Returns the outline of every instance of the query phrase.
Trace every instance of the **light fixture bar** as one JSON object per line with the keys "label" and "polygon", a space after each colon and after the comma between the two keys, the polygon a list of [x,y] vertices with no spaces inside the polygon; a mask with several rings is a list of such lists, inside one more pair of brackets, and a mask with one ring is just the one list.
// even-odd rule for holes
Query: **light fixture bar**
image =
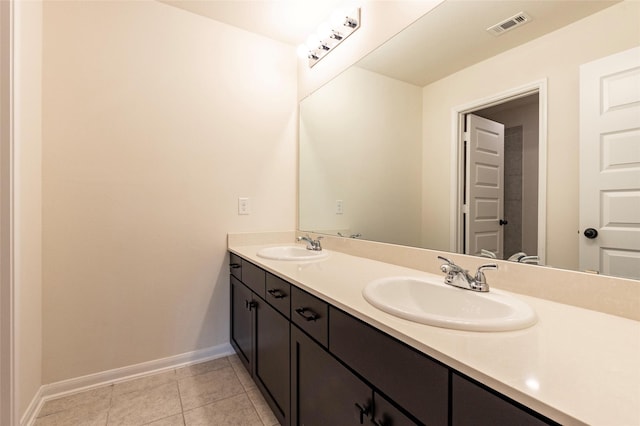
{"label": "light fixture bar", "polygon": [[330,35],[325,38],[320,40],[317,46],[306,46],[309,50],[307,55],[309,67],[312,67],[347,38],[361,26],[361,10],[359,7],[344,15],[344,19],[340,18],[338,21],[339,25],[333,25],[337,28],[332,28]]}

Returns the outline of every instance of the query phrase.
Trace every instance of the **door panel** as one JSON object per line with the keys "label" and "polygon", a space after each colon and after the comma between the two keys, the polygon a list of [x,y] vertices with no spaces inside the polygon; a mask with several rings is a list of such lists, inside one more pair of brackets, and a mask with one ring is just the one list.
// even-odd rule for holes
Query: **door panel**
{"label": "door panel", "polygon": [[343,426],[363,424],[367,419],[365,415],[360,416],[360,409],[356,404],[365,409],[371,409],[373,395],[371,389],[348,370],[320,346],[296,327],[291,326],[291,344],[292,380],[291,384],[292,402],[292,424],[303,426],[314,426],[339,425]]}
{"label": "door panel", "polygon": [[489,250],[495,253],[498,258],[503,258],[503,231],[500,221],[503,217],[504,211],[504,125],[469,113],[466,118],[467,122],[467,166],[465,190],[468,209],[465,221],[465,253],[479,255],[482,249]]}
{"label": "door panel", "polygon": [[[640,279],[640,176],[640,47],[582,65],[580,69],[580,92],[581,96],[580,121],[580,269],[596,271],[603,274],[629,278]],[[596,238],[588,238],[583,234],[586,228],[594,228],[597,232]]]}
{"label": "door panel", "polygon": [[269,396],[267,400],[281,425],[287,424],[289,416],[289,391],[290,381],[289,374],[290,334],[289,320],[264,301],[259,301],[256,311],[256,344],[255,377],[265,389]]}
{"label": "door panel", "polygon": [[252,372],[251,367],[253,363],[252,361],[253,353],[253,316],[249,306],[254,302],[252,292],[232,275],[231,278],[231,315],[232,319],[231,324],[231,341],[240,359],[251,374]]}

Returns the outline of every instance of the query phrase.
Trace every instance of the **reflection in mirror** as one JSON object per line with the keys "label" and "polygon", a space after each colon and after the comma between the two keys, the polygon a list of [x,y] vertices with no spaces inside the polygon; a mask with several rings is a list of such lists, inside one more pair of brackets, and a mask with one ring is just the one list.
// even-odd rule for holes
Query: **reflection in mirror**
{"label": "reflection in mirror", "polygon": [[[640,3],[631,1],[472,1],[446,1],[411,26],[302,101],[300,105],[300,165],[299,226],[302,230],[447,251],[454,251],[576,270],[587,269],[614,274],[605,267],[582,267],[580,261],[581,230],[579,205],[580,169],[580,66],[640,45]],[[470,160],[457,134],[462,110],[464,121],[472,115],[502,124],[504,161],[501,172],[481,159],[477,183],[492,175],[502,191],[498,202],[478,202],[479,210],[498,226],[492,238],[470,221]],[[532,20],[497,37],[485,31],[492,25],[524,11]],[[544,88],[512,97],[509,103],[497,102],[498,96],[537,83]],[[640,279],[640,266],[628,270],[620,276]],[[630,152],[638,152],[639,138],[625,139]],[[640,244],[634,251],[625,249],[629,259],[640,257]],[[632,209],[625,216],[639,222],[640,213]],[[604,36],[600,28],[616,28]],[[487,201],[485,194],[475,198]]]}

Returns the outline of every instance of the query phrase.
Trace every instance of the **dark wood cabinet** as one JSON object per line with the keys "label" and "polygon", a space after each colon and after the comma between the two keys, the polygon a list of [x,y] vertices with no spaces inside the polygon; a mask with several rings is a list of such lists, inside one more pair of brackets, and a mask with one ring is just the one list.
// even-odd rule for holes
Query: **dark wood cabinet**
{"label": "dark wood cabinet", "polygon": [[505,397],[487,389],[455,373],[452,373],[452,394],[451,401],[452,407],[451,414],[452,426],[509,426],[513,425],[526,426],[557,425],[558,424],[537,414],[509,400]]}
{"label": "dark wood cabinet", "polygon": [[256,303],[254,293],[252,292],[233,275],[230,277],[231,285],[231,324],[230,337],[231,343],[246,369],[252,374],[253,367],[254,347],[253,328],[253,316],[252,311],[253,307]]}
{"label": "dark wood cabinet", "polygon": [[416,425],[416,422],[407,416],[390,401],[376,392],[374,392],[374,403],[373,405],[374,409],[371,418],[371,423],[377,426],[411,426]]}
{"label": "dark wood cabinet", "polygon": [[499,393],[471,380],[456,371],[381,331],[236,255],[230,254],[231,305],[231,343],[273,411],[281,425],[357,425],[362,424],[380,426],[433,425],[461,426],[542,425],[556,423]]}
{"label": "dark wood cabinet", "polygon": [[292,287],[291,317],[291,321],[317,341],[326,348],[328,344],[328,315],[329,305],[325,302],[306,292],[296,287]]}
{"label": "dark wood cabinet", "polygon": [[369,325],[331,306],[329,325],[330,342],[329,350],[378,389],[417,418],[421,422],[431,425],[448,425],[448,389],[449,373],[448,368]]}
{"label": "dark wood cabinet", "polygon": [[281,425],[288,424],[290,395],[289,361],[290,327],[289,320],[263,300],[259,300],[255,312],[255,350],[254,377],[263,394],[266,394],[266,399]]}
{"label": "dark wood cabinet", "polygon": [[287,318],[290,318],[291,296],[291,285],[287,282],[273,275],[268,273],[266,279],[266,300],[283,315]]}
{"label": "dark wood cabinet", "polygon": [[291,383],[292,407],[292,424],[304,426],[351,425],[369,424],[369,414],[372,407],[372,391],[368,386],[346,368],[317,343],[296,327],[292,325],[291,332],[291,356],[292,368]]}
{"label": "dark wood cabinet", "polygon": [[289,367],[290,321],[285,316],[264,300],[267,272],[242,259],[231,257],[230,269],[231,299],[231,343],[243,364],[258,386],[281,425],[289,425],[290,384]]}

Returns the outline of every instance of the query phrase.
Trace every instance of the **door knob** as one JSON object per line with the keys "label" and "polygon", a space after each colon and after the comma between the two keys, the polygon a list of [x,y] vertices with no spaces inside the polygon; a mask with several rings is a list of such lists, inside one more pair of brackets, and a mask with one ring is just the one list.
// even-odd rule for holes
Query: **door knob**
{"label": "door knob", "polygon": [[586,228],[584,232],[584,236],[589,239],[594,239],[598,236],[598,232],[596,229],[592,228]]}
{"label": "door knob", "polygon": [[503,219],[500,219],[499,221],[499,225],[504,226],[502,225],[507,225],[508,223],[508,221]]}

